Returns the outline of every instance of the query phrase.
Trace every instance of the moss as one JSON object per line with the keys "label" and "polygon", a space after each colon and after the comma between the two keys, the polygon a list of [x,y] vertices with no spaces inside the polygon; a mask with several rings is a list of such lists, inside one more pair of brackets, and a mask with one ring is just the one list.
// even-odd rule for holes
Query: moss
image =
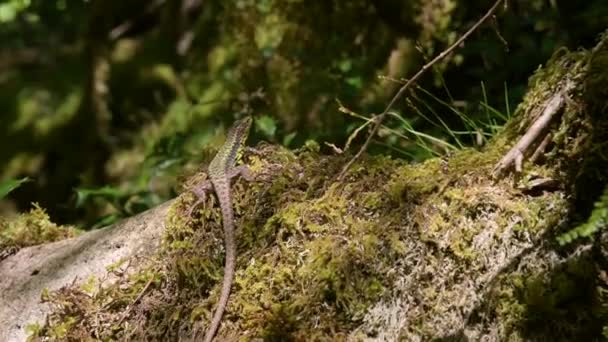
{"label": "moss", "polygon": [[4,218],[0,217],[0,256],[7,256],[15,253],[21,248],[45,243],[57,241],[78,235],[80,231],[70,226],[63,226],[57,225],[50,221],[50,218],[44,209],[34,203],[32,208],[28,213],[20,214],[11,218]]}
{"label": "moss", "polygon": [[528,273],[516,272],[507,276],[501,277],[496,288],[496,302],[494,309],[501,324],[501,328],[506,335],[510,334],[524,340],[528,340],[550,336],[558,336],[562,340],[571,340],[584,335],[589,339],[596,335],[600,327],[593,321],[593,313],[589,310],[592,301],[593,287],[592,261],[588,258],[584,257],[572,259],[557,267],[548,271],[539,268]]}

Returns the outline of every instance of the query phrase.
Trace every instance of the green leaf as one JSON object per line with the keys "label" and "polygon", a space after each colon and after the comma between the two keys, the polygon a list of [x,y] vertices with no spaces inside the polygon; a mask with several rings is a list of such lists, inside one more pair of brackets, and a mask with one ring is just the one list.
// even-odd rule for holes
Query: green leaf
{"label": "green leaf", "polygon": [[352,69],[353,65],[352,60],[350,59],[346,59],[344,60],[343,60],[338,63],[338,67],[343,73],[347,73],[348,72]]}
{"label": "green leaf", "polygon": [[102,217],[94,223],[91,227],[91,229],[96,229],[108,226],[116,222],[121,219],[121,216],[117,214],[110,214]]}
{"label": "green leaf", "polygon": [[77,196],[76,207],[81,207],[89,198],[96,197],[101,197],[110,200],[115,200],[124,196],[124,193],[120,189],[112,187],[106,186],[101,188],[93,189],[82,188],[76,189]]}
{"label": "green leaf", "polygon": [[27,177],[20,179],[9,179],[1,183],[0,184],[0,199],[4,198],[6,195],[12,191],[17,188],[22,184],[31,180]]}
{"label": "green leaf", "polygon": [[283,142],[282,145],[285,146],[289,146],[295,137],[296,137],[297,133],[298,132],[293,132],[288,134],[283,138]]}
{"label": "green leaf", "polygon": [[363,81],[361,77],[350,77],[345,80],[347,84],[355,88],[356,89],[362,89],[363,85]]}
{"label": "green leaf", "polygon": [[263,133],[266,137],[270,139],[274,138],[275,134],[276,134],[277,126],[275,119],[270,116],[266,115],[259,117],[255,120],[255,125],[257,129],[258,130]]}

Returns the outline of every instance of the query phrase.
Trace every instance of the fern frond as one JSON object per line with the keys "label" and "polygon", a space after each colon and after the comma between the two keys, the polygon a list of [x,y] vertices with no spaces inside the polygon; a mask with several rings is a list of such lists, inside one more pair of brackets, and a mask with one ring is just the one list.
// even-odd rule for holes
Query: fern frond
{"label": "fern frond", "polygon": [[602,229],[608,226],[608,186],[606,186],[603,193],[600,198],[599,201],[594,204],[594,208],[588,221],[557,237],[557,240],[560,245],[565,245],[579,238],[589,236]]}

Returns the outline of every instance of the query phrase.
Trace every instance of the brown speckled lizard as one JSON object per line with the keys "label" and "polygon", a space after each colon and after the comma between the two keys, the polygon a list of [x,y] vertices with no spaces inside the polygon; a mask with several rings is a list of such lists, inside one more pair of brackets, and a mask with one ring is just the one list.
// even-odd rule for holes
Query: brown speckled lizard
{"label": "brown speckled lizard", "polygon": [[245,165],[235,166],[241,151],[248,136],[252,121],[252,117],[246,117],[235,122],[228,132],[226,140],[209,165],[208,170],[209,180],[195,186],[190,190],[199,198],[191,208],[190,213],[199,204],[205,201],[206,193],[213,190],[218,198],[222,214],[225,249],[225,262],[223,282],[220,297],[214,314],[203,341],[211,342],[218,329],[229,298],[231,288],[235,273],[236,253],[236,246],[234,232],[235,227],[233,206],[231,192],[231,179],[240,175],[247,180],[252,179],[249,169]]}

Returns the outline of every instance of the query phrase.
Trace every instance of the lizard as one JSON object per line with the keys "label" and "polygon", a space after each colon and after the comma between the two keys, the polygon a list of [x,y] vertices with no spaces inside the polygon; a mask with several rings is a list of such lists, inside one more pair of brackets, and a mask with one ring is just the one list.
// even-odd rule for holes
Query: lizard
{"label": "lizard", "polygon": [[235,122],[229,130],[224,143],[210,163],[208,169],[208,180],[195,186],[190,190],[196,195],[197,200],[190,209],[189,216],[192,214],[192,210],[206,199],[206,194],[211,191],[215,192],[220,205],[224,235],[225,253],[225,259],[224,272],[220,297],[210,324],[205,335],[204,341],[208,342],[212,341],[220,325],[222,317],[227,305],[235,273],[236,255],[235,229],[234,214],[231,191],[231,179],[240,176],[249,181],[253,180],[250,171],[246,165],[236,166],[250,129],[252,121],[252,117],[248,116]]}

